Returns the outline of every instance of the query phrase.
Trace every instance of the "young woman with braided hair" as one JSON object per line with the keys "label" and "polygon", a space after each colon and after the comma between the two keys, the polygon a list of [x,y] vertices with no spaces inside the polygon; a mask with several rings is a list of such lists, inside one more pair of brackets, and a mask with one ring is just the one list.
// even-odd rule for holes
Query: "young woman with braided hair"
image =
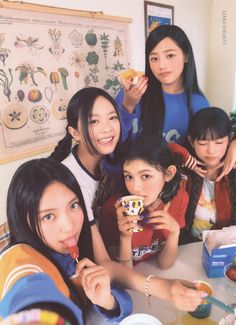
{"label": "young woman with braided hair", "polygon": [[[107,200],[102,207],[99,218],[99,228],[105,243],[111,254],[116,256],[119,262],[132,268],[133,264],[146,259],[155,254],[159,267],[163,269],[171,267],[175,262],[177,255],[180,229],[185,226],[185,214],[188,201],[188,195],[185,190],[185,181],[181,176],[176,158],[162,138],[157,136],[143,134],[130,141],[124,151],[123,170],[123,174],[125,185],[129,195],[138,195],[144,197],[144,211],[143,215],[127,216],[120,200],[116,201],[121,195],[112,197]],[[140,221],[143,229],[141,232],[133,232],[137,222]],[[126,191],[121,194],[127,194]]]}

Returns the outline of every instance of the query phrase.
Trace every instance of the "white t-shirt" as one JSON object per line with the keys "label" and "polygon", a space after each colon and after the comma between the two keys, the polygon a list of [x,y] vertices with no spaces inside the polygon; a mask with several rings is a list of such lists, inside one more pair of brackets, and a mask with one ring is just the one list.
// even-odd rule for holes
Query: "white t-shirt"
{"label": "white t-shirt", "polygon": [[69,156],[62,161],[62,165],[63,163],[74,175],[76,179],[80,186],[83,196],[90,224],[94,223],[94,217],[93,213],[92,206],[98,186],[99,182],[99,179],[98,179],[87,170],[85,166],[83,166],[78,157],[72,152]]}
{"label": "white t-shirt", "polygon": [[195,215],[192,228],[192,235],[200,239],[202,238],[202,231],[211,229],[212,225],[216,223],[216,218],[215,195],[215,181],[212,181],[206,178],[204,178],[202,190],[198,203],[196,207]]}

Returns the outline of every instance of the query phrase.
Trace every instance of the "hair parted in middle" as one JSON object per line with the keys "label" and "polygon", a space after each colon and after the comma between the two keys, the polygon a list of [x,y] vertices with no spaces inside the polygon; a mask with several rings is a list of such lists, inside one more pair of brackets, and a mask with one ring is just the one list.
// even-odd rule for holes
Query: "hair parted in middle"
{"label": "hair parted in middle", "polygon": [[[99,96],[106,98],[113,106],[117,114],[119,120],[120,122],[119,114],[115,100],[104,90],[100,88],[94,87],[88,87],[80,90],[73,95],[69,102],[67,109],[67,121],[66,134],[64,138],[59,141],[54,151],[50,157],[58,161],[64,160],[69,154],[71,150],[73,139],[71,135],[68,131],[68,128],[71,127],[77,130],[78,126],[78,121],[80,121],[80,130],[82,137],[85,142],[87,149],[91,154],[96,154],[98,153],[96,149],[93,145],[92,141],[89,134],[89,118],[92,113],[93,108],[96,100]],[[119,145],[118,143],[117,147],[118,149]],[[116,149],[115,152],[116,155]]]}
{"label": "hair parted in middle", "polygon": [[142,122],[144,131],[149,133],[162,134],[165,114],[165,105],[162,90],[162,86],[159,80],[158,81],[151,70],[149,60],[149,56],[153,49],[165,38],[169,38],[175,42],[185,55],[187,59],[184,65],[184,69],[182,74],[183,78],[183,89],[186,93],[186,97],[190,116],[192,113],[192,102],[191,98],[193,93],[197,93],[203,95],[202,91],[200,89],[198,84],[196,68],[194,56],[191,44],[185,32],[179,27],[175,25],[160,25],[151,32],[146,40],[145,61],[145,75],[149,78],[148,87],[141,101],[142,107]]}

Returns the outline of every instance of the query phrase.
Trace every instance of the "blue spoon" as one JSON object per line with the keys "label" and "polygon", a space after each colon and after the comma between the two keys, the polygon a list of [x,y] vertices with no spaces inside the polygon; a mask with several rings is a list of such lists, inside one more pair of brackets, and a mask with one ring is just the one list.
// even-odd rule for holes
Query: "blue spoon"
{"label": "blue spoon", "polygon": [[213,304],[227,312],[231,314],[236,315],[236,310],[230,305],[226,304],[219,300],[211,296],[208,296],[203,299],[205,299],[209,302]]}

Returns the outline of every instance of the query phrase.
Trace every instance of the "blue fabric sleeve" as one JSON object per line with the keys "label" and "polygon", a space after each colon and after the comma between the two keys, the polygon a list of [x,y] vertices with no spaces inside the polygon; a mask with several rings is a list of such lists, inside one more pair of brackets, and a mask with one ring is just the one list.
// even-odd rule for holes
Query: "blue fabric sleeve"
{"label": "blue fabric sleeve", "polygon": [[130,113],[125,110],[122,105],[124,97],[124,90],[122,89],[118,94],[115,100],[117,104],[119,113],[120,114],[122,130],[122,144],[126,141],[128,137],[132,137],[136,135],[140,130],[141,116],[141,103],[137,104],[133,113]]}
{"label": "blue fabric sleeve", "polygon": [[82,313],[79,307],[74,304],[71,300],[63,295],[57,288],[52,280],[47,274],[43,273],[36,273],[38,274],[29,275],[18,280],[11,288],[0,302],[0,316],[4,318],[17,312],[33,304],[43,302],[52,302],[60,304],[68,308],[74,315],[79,324],[83,324]]}
{"label": "blue fabric sleeve", "polygon": [[122,320],[126,317],[131,314],[132,310],[132,301],[130,295],[124,290],[116,288],[112,288],[112,293],[116,300],[118,304],[119,310],[119,315],[113,316],[113,317],[109,315],[109,311],[107,314],[106,311],[104,309],[99,307],[100,306],[94,305],[93,307],[98,313],[102,314],[103,317],[110,322],[118,322]]}

